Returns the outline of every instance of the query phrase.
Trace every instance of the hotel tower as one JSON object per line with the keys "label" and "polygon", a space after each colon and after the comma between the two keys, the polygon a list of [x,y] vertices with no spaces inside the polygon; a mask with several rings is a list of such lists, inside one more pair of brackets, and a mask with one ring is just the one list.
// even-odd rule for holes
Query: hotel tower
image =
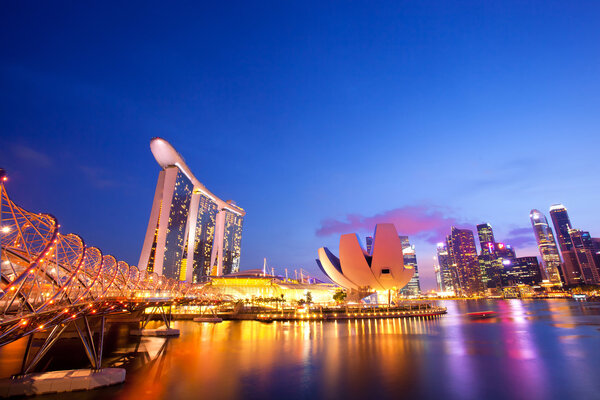
{"label": "hotel tower", "polygon": [[151,152],[162,169],[159,174],[148,226],[139,261],[139,268],[171,278],[194,283],[202,281],[207,276],[228,274],[239,270],[243,218],[246,212],[231,200],[223,201],[208,190],[192,173],[179,153],[165,139],[155,138],[150,141]]}

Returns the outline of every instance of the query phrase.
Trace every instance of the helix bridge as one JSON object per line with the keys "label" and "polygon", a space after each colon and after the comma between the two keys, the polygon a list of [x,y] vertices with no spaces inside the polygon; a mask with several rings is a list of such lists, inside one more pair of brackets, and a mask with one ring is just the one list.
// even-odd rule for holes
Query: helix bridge
{"label": "helix bridge", "polygon": [[[68,327],[77,332],[83,343],[87,355],[93,368],[100,369],[102,362],[102,345],[104,334],[105,317],[122,313],[140,313],[152,307],[162,310],[166,307],[201,299],[200,287],[145,271],[118,259],[96,247],[89,245],[77,234],[61,232],[58,220],[53,215],[30,212],[16,205],[10,198],[5,187],[7,180],[4,170],[0,170],[0,347],[25,337],[30,337],[23,363],[22,374],[29,373]],[[28,363],[30,342],[36,334],[43,337],[43,342]]]}

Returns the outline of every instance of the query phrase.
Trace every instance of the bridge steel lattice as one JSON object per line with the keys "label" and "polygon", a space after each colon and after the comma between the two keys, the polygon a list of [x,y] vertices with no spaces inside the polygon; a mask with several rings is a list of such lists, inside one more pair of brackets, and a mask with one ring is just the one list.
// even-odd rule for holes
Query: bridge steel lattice
{"label": "bridge steel lattice", "polygon": [[[77,234],[61,234],[59,222],[53,215],[29,212],[12,202],[5,188],[6,178],[4,171],[0,171],[0,346],[28,336],[30,343],[35,333],[44,332],[45,341],[31,362],[27,363],[29,344],[25,356],[22,373],[29,372],[69,325],[74,326],[80,337],[93,368],[99,369],[101,365],[104,317],[109,314],[138,311],[146,308],[173,305],[191,298],[197,298],[197,286],[143,271],[89,245]],[[98,317],[102,320],[99,342],[95,344],[88,318]]]}

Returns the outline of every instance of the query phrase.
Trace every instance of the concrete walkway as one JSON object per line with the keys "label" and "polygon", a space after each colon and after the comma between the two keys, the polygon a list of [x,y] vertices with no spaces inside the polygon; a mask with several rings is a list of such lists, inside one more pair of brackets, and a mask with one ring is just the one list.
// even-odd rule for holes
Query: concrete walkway
{"label": "concrete walkway", "polygon": [[125,381],[126,371],[122,368],[106,368],[99,371],[94,371],[89,369],[85,369],[54,371],[39,373],[33,373],[22,377],[1,379],[0,382],[0,397],[25,396],[93,389],[105,386],[119,384]]}

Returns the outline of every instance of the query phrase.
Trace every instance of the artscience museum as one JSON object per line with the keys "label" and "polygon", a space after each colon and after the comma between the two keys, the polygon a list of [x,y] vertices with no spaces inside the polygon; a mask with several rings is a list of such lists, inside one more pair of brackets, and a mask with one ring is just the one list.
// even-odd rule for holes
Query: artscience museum
{"label": "artscience museum", "polygon": [[405,287],[414,275],[414,270],[412,266],[404,266],[402,243],[394,225],[390,223],[376,224],[372,247],[368,251],[363,248],[357,234],[345,234],[341,236],[339,247],[339,258],[332,253],[328,248],[323,247],[318,250],[317,264],[325,275],[335,283],[349,290],[365,293],[397,291]]}

